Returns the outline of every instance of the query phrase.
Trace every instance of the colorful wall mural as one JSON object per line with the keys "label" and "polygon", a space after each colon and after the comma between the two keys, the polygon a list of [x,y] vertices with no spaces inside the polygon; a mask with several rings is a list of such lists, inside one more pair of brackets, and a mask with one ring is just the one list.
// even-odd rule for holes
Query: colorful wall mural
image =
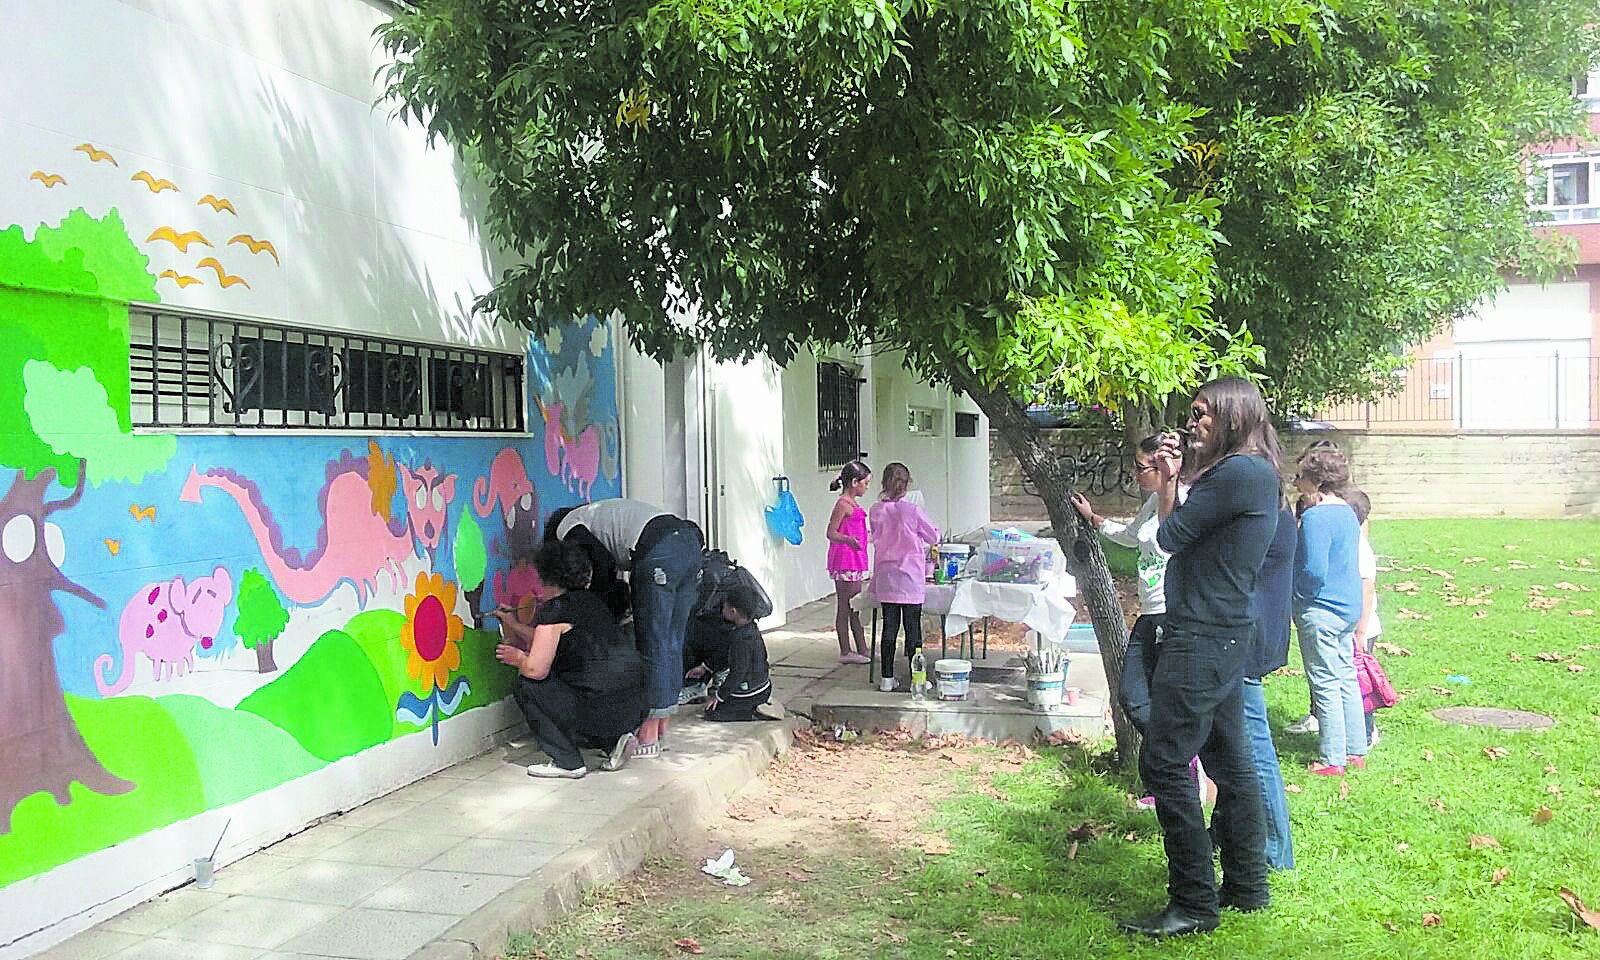
{"label": "colorful wall mural", "polygon": [[[135,434],[131,431],[127,301],[159,302],[162,288],[182,289],[190,275],[160,276],[114,207],[98,217],[73,209],[56,222],[0,230],[0,657],[0,906],[9,886],[179,820],[249,798],[379,745],[407,738],[428,746],[450,742],[450,719],[505,698],[513,676],[496,661],[482,611],[507,602],[531,613],[532,573],[525,563],[549,510],[564,503],[619,494],[613,348],[605,325],[591,320],[528,347],[526,409],[535,411],[527,437]],[[278,251],[246,234],[231,250],[274,265]],[[178,248],[215,242],[175,229],[145,242]],[[68,171],[17,185],[60,192],[72,182]],[[87,143],[81,161],[111,165],[112,156]],[[201,199],[208,216],[232,205],[215,196]],[[138,181],[161,192],[172,182],[150,176]],[[348,807],[350,798],[329,796],[328,810]],[[217,283],[233,277],[218,263]]]}

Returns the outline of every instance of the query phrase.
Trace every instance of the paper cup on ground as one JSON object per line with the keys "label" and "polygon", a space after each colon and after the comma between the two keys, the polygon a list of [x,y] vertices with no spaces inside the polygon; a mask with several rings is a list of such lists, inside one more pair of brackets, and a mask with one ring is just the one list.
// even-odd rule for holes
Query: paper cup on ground
{"label": "paper cup on ground", "polygon": [[197,858],[193,861],[194,867],[195,884],[198,889],[209,889],[214,884],[214,860],[209,857]]}

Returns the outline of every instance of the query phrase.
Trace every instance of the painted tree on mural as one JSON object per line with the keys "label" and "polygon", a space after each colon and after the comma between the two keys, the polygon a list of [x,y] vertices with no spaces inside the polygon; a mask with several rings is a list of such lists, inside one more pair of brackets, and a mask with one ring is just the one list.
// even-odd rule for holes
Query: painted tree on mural
{"label": "painted tree on mural", "polygon": [[259,673],[275,672],[278,668],[272,654],[272,645],[288,624],[288,614],[276,590],[266,576],[256,569],[248,569],[241,577],[237,595],[237,610],[234,629],[244,648],[255,651]]}
{"label": "painted tree on mural", "polygon": [[[0,734],[0,833],[9,832],[12,811],[22,799],[45,790],[62,806],[71,802],[73,782],[103,794],[121,794],[136,786],[104,768],[84,740],[68,710],[56,670],[53,644],[65,627],[56,596],[64,594],[104,609],[105,601],[62,573],[66,540],[54,517],[73,508],[101,472],[80,457],[87,451],[126,449],[137,463],[129,471],[117,466],[102,475],[139,476],[162,465],[172,451],[158,438],[133,438],[129,430],[127,300],[158,301],[153,278],[115,211],[97,220],[75,210],[57,227],[39,227],[30,241],[19,226],[0,232],[0,317],[7,331],[0,344],[0,465],[15,469],[15,476],[0,506],[0,537],[3,541],[0,582],[0,703],[5,705],[8,720]],[[59,433],[59,420],[43,412],[65,398],[34,395],[57,382],[73,390],[77,429]],[[60,499],[49,499],[57,479],[71,491]],[[79,389],[85,371],[95,387]]]}
{"label": "painted tree on mural", "polygon": [[[915,373],[956,386],[980,405],[1042,497],[1092,615],[1114,693],[1125,649],[1125,629],[1099,546],[1069,506],[1070,482],[1018,402],[1041,399],[1154,404],[1222,371],[1259,366],[1265,356],[1242,319],[1213,312],[1223,200],[1214,190],[1216,137],[1196,103],[1205,85],[1221,86],[1240,57],[1288,48],[1338,51],[1342,27],[1336,10],[1314,0],[1247,0],[936,5],[922,0],[855,0],[793,5],[685,2],[615,5],[432,1],[379,31],[395,59],[388,90],[407,113],[473,160],[490,189],[489,228],[523,259],[478,306],[539,331],[581,315],[621,312],[634,345],[661,359],[706,343],[722,359],[766,354],[783,363],[806,343],[872,343],[902,350]],[[1442,25],[1464,43],[1479,16],[1509,16],[1514,0],[1446,2]],[[1262,259],[1269,284],[1296,285],[1293,258]],[[1135,733],[1118,713],[1118,749],[1130,757]],[[1302,195],[1290,189],[1271,201],[1292,207]],[[1276,134],[1291,143],[1305,132],[1287,125]],[[1324,72],[1347,68],[1347,57],[1331,56]]]}

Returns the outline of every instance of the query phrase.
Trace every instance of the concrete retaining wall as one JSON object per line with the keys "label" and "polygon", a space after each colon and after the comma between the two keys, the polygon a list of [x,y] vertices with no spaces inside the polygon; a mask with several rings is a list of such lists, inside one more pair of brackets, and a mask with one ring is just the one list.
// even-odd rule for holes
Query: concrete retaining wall
{"label": "concrete retaining wall", "polygon": [[[1321,431],[1285,433],[1283,439],[1290,462],[1312,439],[1332,437],[1351,455],[1354,477],[1373,500],[1375,511],[1390,516],[1573,516],[1600,513],[1600,434],[1561,432],[1410,434]],[[1112,469],[1099,461],[1132,464],[1124,449],[1091,430],[1045,430],[1049,442],[1070,462],[1090,468],[1084,472],[1098,490],[1090,498],[1102,513],[1125,516],[1136,507],[1136,499],[1115,490],[1100,494],[1099,489],[1116,485],[1102,480]],[[997,433],[991,443],[991,511],[996,519],[1045,520],[1044,503],[1026,490],[1019,464]]]}

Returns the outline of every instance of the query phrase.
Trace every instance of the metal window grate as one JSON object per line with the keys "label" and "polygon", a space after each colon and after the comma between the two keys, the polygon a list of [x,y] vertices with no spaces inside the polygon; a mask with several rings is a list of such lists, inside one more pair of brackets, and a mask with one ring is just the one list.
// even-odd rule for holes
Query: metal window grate
{"label": "metal window grate", "polygon": [[859,386],[863,382],[850,367],[831,362],[820,362],[818,366],[818,449],[819,467],[823,469],[836,468],[861,456],[860,441]]}
{"label": "metal window grate", "polygon": [[954,435],[958,438],[973,438],[977,436],[978,420],[978,414],[957,411],[954,415],[955,430]]}
{"label": "metal window grate", "polygon": [[413,343],[374,336],[337,334],[294,326],[140,308],[130,310],[130,378],[133,426],[158,428],[295,429],[408,429],[447,432],[521,432],[525,430],[524,362],[515,355]]}

